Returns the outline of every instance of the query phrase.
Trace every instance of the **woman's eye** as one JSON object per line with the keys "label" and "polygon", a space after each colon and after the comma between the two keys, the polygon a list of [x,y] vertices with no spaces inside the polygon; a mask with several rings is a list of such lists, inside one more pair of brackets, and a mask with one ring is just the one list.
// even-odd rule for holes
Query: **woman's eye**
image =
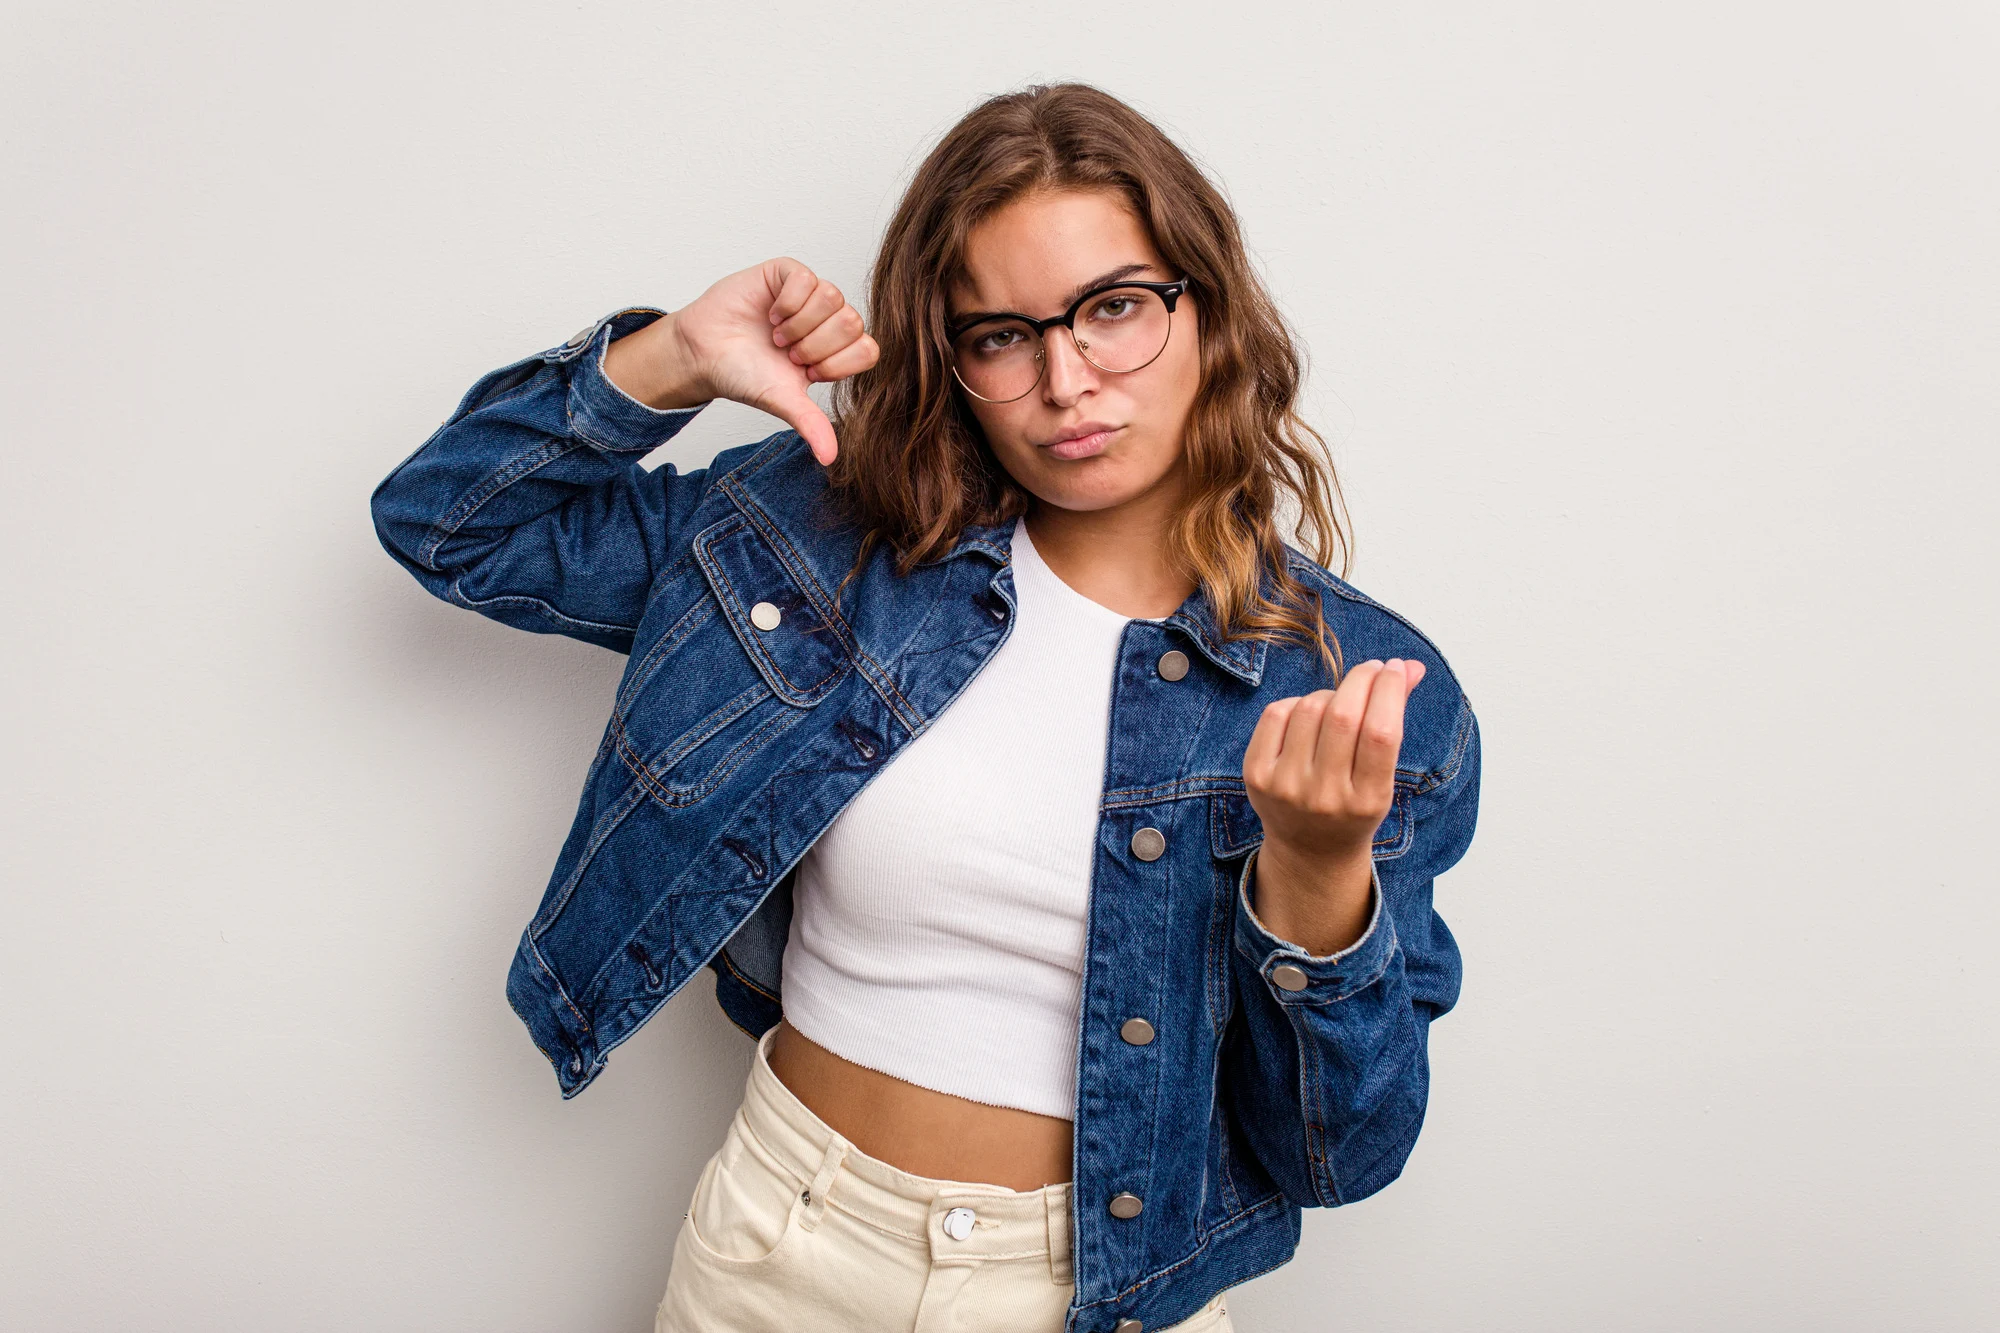
{"label": "woman's eye", "polygon": [[1097,306],[1094,316],[1103,318],[1116,319],[1128,316],[1135,299],[1128,295],[1120,295],[1108,298]]}

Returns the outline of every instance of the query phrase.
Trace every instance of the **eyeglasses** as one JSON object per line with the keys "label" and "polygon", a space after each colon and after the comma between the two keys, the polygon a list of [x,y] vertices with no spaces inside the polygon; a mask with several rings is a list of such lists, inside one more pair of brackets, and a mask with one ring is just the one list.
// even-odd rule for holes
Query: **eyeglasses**
{"label": "eyeglasses", "polygon": [[1130,373],[1151,364],[1168,344],[1176,302],[1190,287],[1186,277],[1172,282],[1125,281],[1096,288],[1081,295],[1063,315],[1040,320],[1016,313],[987,314],[948,329],[953,374],[968,393],[986,402],[1009,402],[1034,390],[1046,369],[1045,334],[1058,325],[1068,329],[1079,352],[1095,367],[1111,373]]}

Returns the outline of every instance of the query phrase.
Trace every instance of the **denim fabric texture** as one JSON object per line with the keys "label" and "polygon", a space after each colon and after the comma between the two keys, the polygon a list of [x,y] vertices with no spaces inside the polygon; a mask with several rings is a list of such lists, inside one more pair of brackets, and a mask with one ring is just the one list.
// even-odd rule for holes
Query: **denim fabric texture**
{"label": "denim fabric texture", "polygon": [[[900,578],[880,547],[835,605],[832,593],[859,551],[859,534],[830,508],[822,469],[794,430],[724,450],[701,470],[636,466],[701,409],[655,410],[624,394],[602,371],[607,344],[661,316],[658,308],[633,306],[606,316],[571,340],[481,376],[443,425],[374,488],[370,510],[383,547],[433,595],[516,628],[575,637],[628,656],[570,831],[507,974],[506,994],[569,1098],[591,1084],[616,1048],[706,965],[723,1012],[754,1038],[778,1021],[794,866],[851,799],[957,697],[1012,629],[1011,522],[967,528],[948,552]],[[1249,896],[1261,827],[1243,789],[1241,758],[1265,704],[1334,684],[1308,647],[1224,639],[1200,589],[1164,621],[1128,624],[1111,682],[1111,705],[1090,897],[1076,1066],[1072,1236],[1075,1289],[1064,1333],[1163,1328],[1196,1313],[1218,1292],[1287,1262],[1301,1236],[1301,1209],[1354,1202],[1401,1173],[1426,1113],[1428,1027],[1459,995],[1460,952],[1432,902],[1433,879],[1461,858],[1475,831],[1480,763],[1478,722],[1436,647],[1411,624],[1292,548],[1291,571],[1317,592],[1346,660],[1416,658],[1429,670],[1409,701],[1393,807],[1376,834],[1373,922],[1349,949],[1319,957],[1273,934],[1253,913]],[[1139,829],[1164,834],[1165,852],[1146,861],[1132,851]],[[1192,665],[1178,681],[1155,669],[1168,649],[1183,649]],[[1119,1034],[1132,1016],[1149,1020],[1156,1037],[1136,1046]],[[1107,1207],[1121,1193],[1143,1201],[1137,1216],[1115,1217]],[[768,630],[751,618],[760,602],[780,613]]]}

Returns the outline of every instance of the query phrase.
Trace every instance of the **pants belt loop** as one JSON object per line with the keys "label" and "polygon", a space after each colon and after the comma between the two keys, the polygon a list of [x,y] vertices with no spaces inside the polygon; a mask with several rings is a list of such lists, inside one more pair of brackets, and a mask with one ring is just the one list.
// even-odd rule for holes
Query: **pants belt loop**
{"label": "pants belt loop", "polygon": [[848,1146],[841,1138],[835,1137],[828,1142],[823,1154],[822,1161],[812,1182],[805,1191],[805,1206],[800,1225],[807,1231],[816,1230],[824,1211],[834,1178],[844,1161]]}
{"label": "pants belt loop", "polygon": [[1052,1282],[1058,1285],[1073,1284],[1071,1208],[1073,1183],[1049,1186],[1045,1192],[1049,1258]]}

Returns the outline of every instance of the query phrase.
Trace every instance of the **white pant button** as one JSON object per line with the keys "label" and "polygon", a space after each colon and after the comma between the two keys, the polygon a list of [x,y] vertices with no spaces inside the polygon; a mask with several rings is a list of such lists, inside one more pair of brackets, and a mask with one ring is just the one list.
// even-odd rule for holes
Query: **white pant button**
{"label": "white pant button", "polygon": [[970,1236],[974,1228],[975,1216],[973,1210],[962,1207],[955,1207],[945,1214],[942,1221],[942,1227],[946,1234],[955,1240],[964,1240]]}

